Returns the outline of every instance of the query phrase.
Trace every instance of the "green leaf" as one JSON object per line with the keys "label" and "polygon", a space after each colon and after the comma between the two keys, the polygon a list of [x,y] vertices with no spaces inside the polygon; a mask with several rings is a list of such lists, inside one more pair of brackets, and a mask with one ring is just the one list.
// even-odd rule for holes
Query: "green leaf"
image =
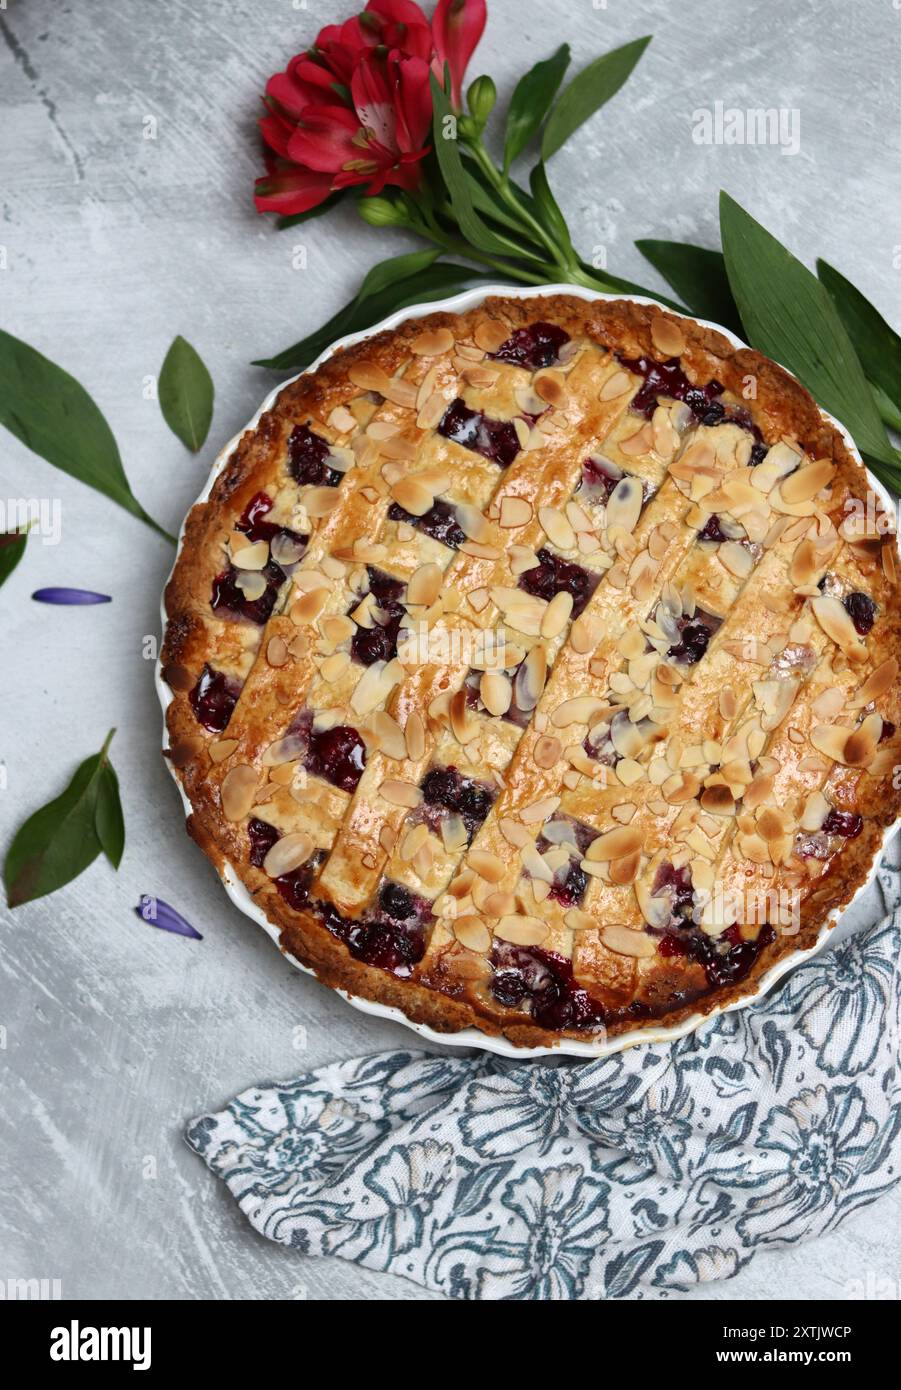
{"label": "green leaf", "polygon": [[897,487],[901,474],[897,472],[901,459],[890,446],[859,360],[830,296],[815,276],[725,192],[720,195],[721,234],[729,282],[750,344],[794,373],[816,399],[850,431],[859,449],[891,476],[890,485]]}
{"label": "green leaf", "polygon": [[[475,282],[495,278],[463,266],[444,262],[432,264],[439,252],[431,250],[392,258],[372,268],[356,296],[335,315],[309,336],[273,357],[256,361],[252,364],[278,370],[301,370],[317,357],[339,337],[368,328],[396,310],[462,289]],[[424,262],[411,274],[401,275],[396,272],[401,263],[412,264],[417,257]]]}
{"label": "green leaf", "polygon": [[564,89],[551,112],[544,129],[541,144],[541,157],[547,161],[582,124],[614,95],[626,81],[651,40],[651,36],[645,36],[597,58],[574,77]]}
{"label": "green leaf", "polygon": [[875,389],[877,406],[888,424],[898,431],[901,414],[901,337],[857,288],[829,264],[820,259],[816,262],[819,278],[829,294],[855,348],[867,377]]}
{"label": "green leaf", "polygon": [[179,334],[173,341],[166,355],[160,373],[158,387],[160,406],[165,420],[171,430],[190,451],[198,452],[207,437],[213,413],[214,386],[207,368],[194,348]]}
{"label": "green leaf", "polygon": [[571,56],[568,44],[563,43],[550,58],[540,61],[521,77],[515,88],[507,111],[503,169],[506,174],[512,164],[540,129],[559,87]]}
{"label": "green leaf", "polygon": [[68,373],[20,339],[0,330],[0,423],[29,448],[56,467],[102,493],[174,543],[173,538],[146,513],[131,491],[114,436],[103,414],[82,386]]}
{"label": "green leaf", "polygon": [[638,249],[672,287],[694,314],[727,327],[740,336],[745,334],[732,294],[722,252],[687,244],[662,240],[638,240],[635,244]]}
{"label": "green leaf", "polygon": [[119,867],[124,850],[125,840],[125,829],[120,797],[118,779],[112,766],[107,760],[101,768],[98,777],[97,797],[95,808],[94,826],[97,838],[108,860],[115,869]]}
{"label": "green leaf", "polygon": [[671,308],[680,313],[686,313],[686,306],[671,299],[657,290],[646,287],[614,275],[608,271],[595,268],[589,263],[581,259],[578,263],[581,270],[591,277],[594,282],[593,288],[609,293],[641,296],[654,300]]}
{"label": "green leaf", "polygon": [[530,186],[535,206],[543,224],[555,240],[560,250],[560,260],[569,262],[574,254],[568,227],[550,187],[543,162],[538,162],[530,172]]}
{"label": "green leaf", "polygon": [[[54,892],[80,875],[104,849],[114,864],[118,864],[124,839],[115,776],[111,780],[105,775],[111,771],[107,751],[115,730],[111,730],[101,751],[83,762],[62,794],[29,817],[16,834],[7,853],[4,874],[8,906],[12,908]],[[104,807],[100,817],[103,828],[103,840],[98,830],[98,798],[103,795]]]}
{"label": "green leaf", "polygon": [[451,129],[456,130],[457,117],[453,112],[446,92],[431,72],[430,79],[433,102],[433,143],[439,169],[458,224],[465,240],[478,249],[489,254],[523,256],[523,250],[520,241],[498,234],[486,223],[474,207],[471,186],[471,177],[464,166],[456,136],[449,133]]}
{"label": "green leaf", "polygon": [[27,530],[21,530],[0,534],[0,587],[7,580],[21,560],[25,550],[27,538]]}

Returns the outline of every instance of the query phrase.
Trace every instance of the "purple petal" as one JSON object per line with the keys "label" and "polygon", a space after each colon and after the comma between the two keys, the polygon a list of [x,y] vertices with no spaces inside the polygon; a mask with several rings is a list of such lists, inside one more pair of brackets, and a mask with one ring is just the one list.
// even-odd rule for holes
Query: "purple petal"
{"label": "purple petal", "polygon": [[139,905],[133,910],[145,922],[160,929],[197,940],[203,940],[202,935],[177,911],[164,901],[151,895],[143,894]]}
{"label": "purple petal", "polygon": [[50,604],[63,605],[91,605],[112,602],[111,596],[86,590],[62,587],[48,587],[34,592],[31,597],[37,601]]}

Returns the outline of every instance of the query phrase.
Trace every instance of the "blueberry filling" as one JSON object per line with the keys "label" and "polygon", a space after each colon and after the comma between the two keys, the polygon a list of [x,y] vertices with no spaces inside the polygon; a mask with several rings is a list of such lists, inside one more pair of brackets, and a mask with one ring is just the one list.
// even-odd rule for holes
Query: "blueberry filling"
{"label": "blueberry filling", "polygon": [[887,720],[883,720],[882,728],[878,742],[882,743],[891,739],[896,734],[896,725],[891,721]]}
{"label": "blueberry filling", "polygon": [[500,942],[495,945],[491,960],[495,971],[490,987],[495,999],[505,1007],[518,1008],[528,1001],[531,1005],[531,1019],[540,1026],[552,1030],[597,1028],[605,1023],[605,1009],[574,979],[572,963],[563,956],[534,947],[526,948]]}
{"label": "blueberry filling", "polygon": [[528,327],[518,329],[490,356],[494,359],[524,367],[534,371],[547,366],[558,359],[560,350],[570,337],[561,327],[539,320]]}
{"label": "blueberry filling", "polygon": [[[316,870],[324,855],[318,851],[311,859],[296,869],[273,880],[278,892],[294,910],[301,910],[308,904],[310,887]],[[270,849],[281,837],[281,833],[272,825],[258,818],[252,818],[248,825],[248,832],[251,846],[249,856],[251,864],[261,868]]]}
{"label": "blueberry filling", "polygon": [[863,827],[863,819],[858,813],[847,812],[832,808],[828,813],[821,827],[823,833],[849,839],[855,838],[860,834]]}
{"label": "blueberry filling", "polygon": [[519,578],[519,587],[534,596],[539,597],[549,602],[556,594],[564,590],[573,596],[572,617],[579,617],[598,584],[599,576],[591,573],[581,566],[565,560],[544,548],[538,552],[539,565],[526,570]]}
{"label": "blueberry filling", "polygon": [[673,924],[691,923],[694,903],[694,895],[690,870],[687,866],[677,869],[669,861],[660,865],[655,876],[651,891],[653,896],[668,896],[670,901]]}
{"label": "blueberry filling", "polygon": [[719,516],[712,514],[708,519],[705,525],[698,533],[697,540],[722,543],[730,539],[722,529]]}
{"label": "blueberry filling", "polygon": [[266,582],[266,588],[260,598],[249,600],[237,583],[238,571],[231,565],[214,579],[211,598],[211,606],[215,611],[224,610],[262,626],[267,622],[275,606],[279,591],[286,578],[284,571],[271,559],[261,572]]}
{"label": "blueberry filling", "polygon": [[846,595],[842,601],[845,608],[851,618],[857,632],[862,636],[868,635],[874,624],[877,606],[869,596],[861,592],[856,591]]}
{"label": "blueberry filling", "polygon": [[288,465],[291,476],[301,485],[312,485],[337,486],[341,481],[343,473],[328,466],[327,462],[330,452],[330,447],[327,441],[314,433],[305,425],[296,425],[288,441]]}
{"label": "blueberry filling", "polygon": [[688,665],[693,665],[700,661],[707,649],[710,639],[721,621],[713,616],[697,612],[693,618],[682,617],[678,621],[680,640],[666,651],[668,659]]}
{"label": "blueberry filling", "polygon": [[725,389],[723,384],[713,379],[704,386],[694,386],[688,379],[675,358],[663,363],[644,357],[636,359],[619,359],[626,369],[644,379],[643,384],[631,402],[631,409],[650,418],[661,396],[683,402],[688,405],[697,418],[701,419]]}
{"label": "blueberry filling", "polygon": [[271,545],[276,536],[292,542],[301,549],[305,548],[309,537],[288,528],[265,520],[266,514],[271,510],[273,503],[270,497],[264,491],[255,495],[245,510],[235,529],[245,534],[252,543],[263,540]]}
{"label": "blueberry filling", "polygon": [[387,882],[380,891],[378,908],[368,911],[361,920],[343,917],[332,904],[318,903],[316,907],[325,927],[335,936],[346,944],[351,954],[365,963],[400,976],[409,976],[414,965],[424,956],[426,944],[426,925],[431,917],[431,905],[399,885]]}
{"label": "blueberry filling", "polygon": [[405,522],[434,540],[451,548],[458,549],[467,539],[466,534],[459,525],[454,507],[445,501],[437,500],[429,510],[420,517],[407,512],[397,503],[392,503],[388,512],[389,519],[396,522]]}
{"label": "blueberry filling", "polygon": [[[744,941],[737,925],[730,926],[717,940],[702,933],[666,934],[659,940],[658,951],[664,957],[687,956],[703,966],[710,988],[718,988],[735,983],[745,978],[763,949],[775,939],[776,931],[768,924],[763,924],[755,941]],[[725,951],[718,948],[721,943],[727,943]]]}
{"label": "blueberry filling", "polygon": [[[389,661],[396,655],[399,632],[406,610],[400,598],[406,588],[403,581],[397,580],[374,567],[367,567],[369,590],[376,602],[377,611],[371,628],[355,627],[351,647],[352,659],[367,667],[377,661]],[[351,611],[357,607],[355,602]]]}
{"label": "blueberry filling", "polygon": [[223,673],[205,665],[196,684],[189,694],[189,699],[196,718],[203,726],[212,732],[221,732],[226,728],[240,693],[240,685]]}
{"label": "blueberry filling", "polygon": [[356,730],[348,726],[337,726],[330,729],[310,733],[305,765],[308,771],[328,781],[345,792],[353,792],[359,781],[366,764],[366,750],[364,742]]}
{"label": "blueberry filling", "polygon": [[496,796],[494,789],[460,773],[457,767],[434,767],[426,775],[422,784],[423,799],[427,807],[438,808],[449,811],[460,816],[467,830],[470,840],[477,829],[487,817]]}
{"label": "blueberry filling", "polygon": [[490,418],[480,411],[470,409],[459,396],[451,404],[445,412],[437,428],[439,434],[505,468],[511,464],[520,450],[519,440],[513,420],[503,421]]}
{"label": "blueberry filling", "polygon": [[579,821],[558,814],[552,825],[567,825],[572,835],[567,838],[550,838],[542,831],[536,842],[536,850],[542,855],[557,849],[566,849],[569,853],[569,860],[556,870],[553,883],[550,887],[548,898],[567,908],[577,906],[582,900],[588,885],[588,876],[580,866],[590,843],[596,838],[596,831]]}

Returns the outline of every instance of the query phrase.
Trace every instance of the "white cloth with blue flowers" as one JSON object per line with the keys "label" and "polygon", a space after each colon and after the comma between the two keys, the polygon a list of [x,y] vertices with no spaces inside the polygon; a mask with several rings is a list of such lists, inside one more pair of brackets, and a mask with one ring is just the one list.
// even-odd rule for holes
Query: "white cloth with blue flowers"
{"label": "white cloth with blue flowers", "polygon": [[655,1296],[733,1275],[761,1250],[823,1234],[890,1189],[901,1175],[901,872],[883,865],[878,874],[886,912],[863,931],[796,969],[763,1003],[719,1017],[702,1032],[668,1046],[647,1045],[599,1062],[511,1062],[491,1055],[457,1056],[398,1051],[330,1065],[292,1081],[246,1090],[223,1111],[196,1119],[187,1140],[228,1187],[259,1233],[308,1254],[341,1256],[464,1299],[585,1299]]}

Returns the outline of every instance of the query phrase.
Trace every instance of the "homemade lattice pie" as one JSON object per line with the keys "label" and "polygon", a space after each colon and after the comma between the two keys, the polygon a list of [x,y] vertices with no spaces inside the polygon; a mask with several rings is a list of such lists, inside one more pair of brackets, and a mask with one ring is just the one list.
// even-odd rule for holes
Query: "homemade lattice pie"
{"label": "homemade lattice pie", "polygon": [[168,593],[163,673],[171,688],[169,755],[193,808],[188,829],[217,866],[229,863],[280,933],[283,947],[329,984],[397,1007],[445,1032],[471,1025],[528,1046],[675,1021],[749,991],[777,958],[813,943],[823,922],[863,881],[901,798],[896,788],[899,626],[895,536],[862,468],[798,383],[770,361],[689,320],[629,301],[597,302],[561,296],[491,299],[463,316],[439,312],[370,338],[288,385],[231,454],[205,502],[193,508]]}

